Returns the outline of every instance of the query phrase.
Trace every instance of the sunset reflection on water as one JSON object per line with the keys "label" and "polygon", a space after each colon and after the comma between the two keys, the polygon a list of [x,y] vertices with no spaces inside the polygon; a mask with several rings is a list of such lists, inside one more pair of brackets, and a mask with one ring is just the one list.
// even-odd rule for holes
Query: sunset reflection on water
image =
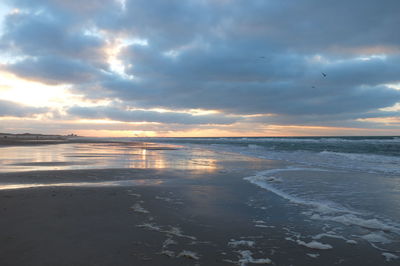
{"label": "sunset reflection on water", "polygon": [[142,145],[135,144],[107,143],[77,143],[71,144],[2,147],[0,149],[0,172],[5,172],[61,170],[92,169],[125,168],[156,169],[165,169],[163,168],[177,169],[200,170],[208,172],[215,172],[218,168],[218,155],[210,151],[198,149],[188,149],[183,147],[168,145],[158,146],[150,144]]}

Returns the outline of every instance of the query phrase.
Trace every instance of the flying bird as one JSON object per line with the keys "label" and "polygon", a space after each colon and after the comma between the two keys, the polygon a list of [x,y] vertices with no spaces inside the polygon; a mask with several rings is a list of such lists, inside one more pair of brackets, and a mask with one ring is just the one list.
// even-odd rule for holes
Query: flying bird
{"label": "flying bird", "polygon": [[325,79],[327,76],[327,74],[323,72],[321,72],[322,75]]}

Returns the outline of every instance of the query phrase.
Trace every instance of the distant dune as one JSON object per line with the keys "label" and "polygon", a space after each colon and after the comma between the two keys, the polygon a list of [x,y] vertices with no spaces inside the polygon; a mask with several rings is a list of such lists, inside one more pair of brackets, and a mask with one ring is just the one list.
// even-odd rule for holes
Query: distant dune
{"label": "distant dune", "polygon": [[63,143],[68,141],[70,137],[74,136],[75,137],[77,136],[73,135],[68,135],[70,136],[62,135],[56,135],[34,134],[28,133],[20,134],[0,133],[0,145],[6,145],[29,144],[34,144],[57,143]]}

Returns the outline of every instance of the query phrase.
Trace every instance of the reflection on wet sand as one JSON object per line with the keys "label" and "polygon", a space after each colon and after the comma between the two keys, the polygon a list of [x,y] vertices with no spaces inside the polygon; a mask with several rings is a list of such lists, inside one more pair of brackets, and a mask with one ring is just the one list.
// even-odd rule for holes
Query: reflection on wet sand
{"label": "reflection on wet sand", "polygon": [[209,172],[213,172],[217,170],[217,166],[218,158],[215,158],[215,154],[208,151],[192,149],[187,149],[177,146],[159,146],[152,144],[145,145],[112,143],[103,144],[87,143],[72,143],[68,144],[31,146],[0,147],[0,172],[36,171],[90,169],[125,168],[156,169],[182,169],[203,170]]}
{"label": "reflection on wet sand", "polygon": [[163,184],[165,180],[159,179],[139,179],[137,180],[127,180],[113,181],[91,182],[79,182],[57,183],[50,183],[46,184],[42,183],[22,184],[0,184],[0,190],[24,189],[30,188],[53,187],[114,187],[123,186],[158,185]]}

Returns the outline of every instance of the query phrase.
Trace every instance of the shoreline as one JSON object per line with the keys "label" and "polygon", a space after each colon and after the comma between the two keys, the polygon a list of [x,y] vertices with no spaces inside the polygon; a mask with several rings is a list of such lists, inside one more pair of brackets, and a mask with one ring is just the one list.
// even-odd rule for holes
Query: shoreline
{"label": "shoreline", "polygon": [[98,139],[82,137],[83,138],[79,138],[60,140],[22,140],[24,139],[16,140],[6,140],[0,139],[0,148],[4,147],[27,146],[55,145],[60,144],[105,144],[126,145],[131,145],[141,149],[152,150],[176,150],[177,145],[175,145],[164,143],[157,143],[137,141],[124,141],[108,140],[100,138]]}

